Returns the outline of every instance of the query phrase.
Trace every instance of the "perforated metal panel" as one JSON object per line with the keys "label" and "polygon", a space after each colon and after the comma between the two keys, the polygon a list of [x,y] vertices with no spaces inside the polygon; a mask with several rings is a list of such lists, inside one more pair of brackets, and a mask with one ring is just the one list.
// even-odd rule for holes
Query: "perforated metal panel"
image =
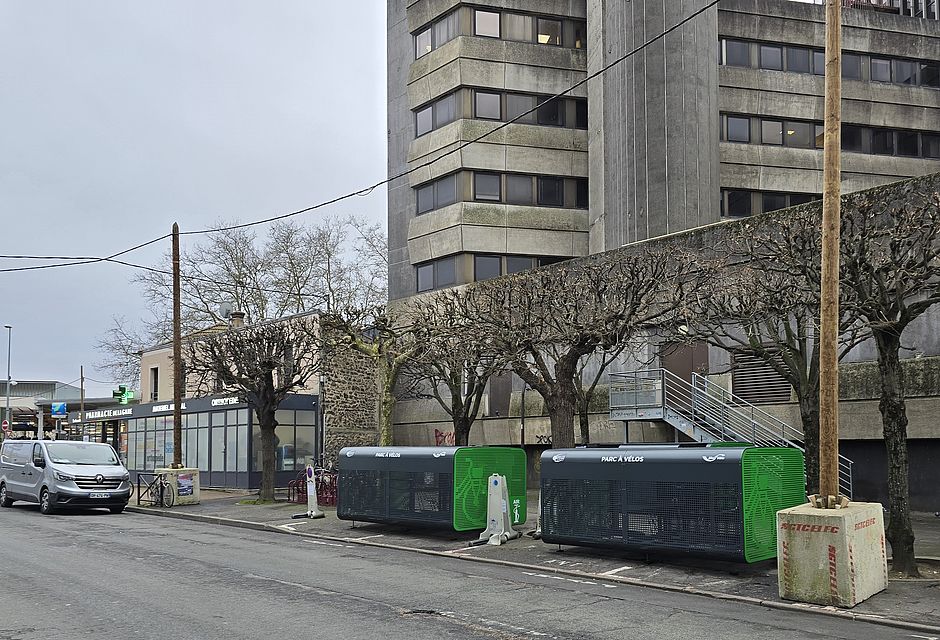
{"label": "perforated metal panel", "polygon": [[805,501],[804,455],[797,448],[766,448],[746,449],[742,459],[743,499],[745,531],[745,558],[749,563],[776,557],[776,511],[798,505]]}

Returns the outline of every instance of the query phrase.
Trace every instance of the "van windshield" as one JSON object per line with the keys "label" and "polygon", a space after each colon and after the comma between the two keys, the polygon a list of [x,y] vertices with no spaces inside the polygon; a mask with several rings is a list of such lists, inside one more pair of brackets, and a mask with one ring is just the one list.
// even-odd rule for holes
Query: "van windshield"
{"label": "van windshield", "polygon": [[71,442],[57,442],[46,444],[46,448],[53,463],[83,465],[118,465],[119,461],[113,449],[109,445],[97,443]]}

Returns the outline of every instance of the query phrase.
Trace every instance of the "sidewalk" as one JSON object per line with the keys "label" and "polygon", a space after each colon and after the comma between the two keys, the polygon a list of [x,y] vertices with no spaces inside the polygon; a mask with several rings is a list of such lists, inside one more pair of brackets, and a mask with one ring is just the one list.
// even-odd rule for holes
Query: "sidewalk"
{"label": "sidewalk", "polygon": [[[776,561],[769,561],[750,565],[682,558],[649,558],[606,550],[581,547],[549,545],[525,536],[501,546],[467,546],[477,538],[477,533],[419,529],[337,520],[334,508],[324,507],[325,519],[291,519],[292,515],[306,512],[306,506],[284,502],[262,505],[240,504],[255,497],[252,493],[204,490],[201,504],[178,507],[169,510],[128,506],[131,511],[320,537],[325,540],[409,549],[417,552],[447,555],[471,560],[509,563],[533,574],[563,580],[608,580],[737,599],[767,606],[819,610],[835,615],[852,615],[879,623],[902,622],[907,628],[940,633],[940,519],[929,513],[913,514],[918,558],[937,559],[922,563],[921,570],[926,580],[891,580],[888,589],[848,611],[786,602],[778,597]],[[529,494],[527,523],[517,528],[525,533],[534,530],[537,512],[538,491]]]}

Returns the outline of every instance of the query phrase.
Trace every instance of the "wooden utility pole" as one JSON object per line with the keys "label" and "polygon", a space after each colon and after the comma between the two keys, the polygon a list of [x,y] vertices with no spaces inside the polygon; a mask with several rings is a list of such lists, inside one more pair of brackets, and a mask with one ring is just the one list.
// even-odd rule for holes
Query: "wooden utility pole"
{"label": "wooden utility pole", "polygon": [[820,339],[820,423],[819,427],[820,471],[820,501],[817,506],[832,508],[836,505],[829,497],[839,497],[839,390],[838,367],[839,307],[840,219],[841,92],[841,0],[826,0],[824,163],[823,186]]}
{"label": "wooden utility pole", "polygon": [[182,422],[181,409],[184,385],[181,349],[181,300],[180,267],[179,230],[178,224],[174,223],[172,229],[172,260],[173,282],[173,353],[174,387],[173,432],[174,442],[172,468],[177,469],[182,468]]}

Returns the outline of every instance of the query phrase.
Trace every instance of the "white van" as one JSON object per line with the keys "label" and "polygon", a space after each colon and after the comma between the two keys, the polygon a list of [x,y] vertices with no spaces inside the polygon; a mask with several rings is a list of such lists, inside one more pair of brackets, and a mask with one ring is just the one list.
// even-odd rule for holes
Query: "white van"
{"label": "white van", "polygon": [[42,514],[49,514],[60,508],[83,508],[102,507],[109,508],[112,513],[122,513],[129,499],[131,491],[129,473],[112,447],[108,444],[57,440],[5,440],[0,447],[0,507],[9,507],[17,500],[39,503]]}

